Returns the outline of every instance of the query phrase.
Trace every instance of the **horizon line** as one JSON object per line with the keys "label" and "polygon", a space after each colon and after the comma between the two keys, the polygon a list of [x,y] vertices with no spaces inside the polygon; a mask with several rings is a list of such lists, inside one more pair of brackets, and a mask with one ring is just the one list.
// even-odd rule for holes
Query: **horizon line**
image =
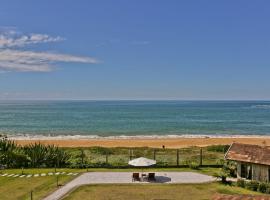
{"label": "horizon line", "polygon": [[270,99],[72,99],[66,98],[60,99],[62,98],[52,99],[54,98],[48,99],[40,99],[36,98],[38,99],[0,99],[0,101],[270,101]]}

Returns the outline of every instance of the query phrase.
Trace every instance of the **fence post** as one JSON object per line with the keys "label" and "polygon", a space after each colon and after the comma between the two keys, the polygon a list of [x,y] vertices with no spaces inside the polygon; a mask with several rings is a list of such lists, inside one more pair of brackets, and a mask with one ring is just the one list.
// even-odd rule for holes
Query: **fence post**
{"label": "fence post", "polygon": [[33,191],[31,189],[30,194],[30,200],[33,200]]}
{"label": "fence post", "polygon": [[156,149],[154,149],[153,152],[153,159],[156,160]]}
{"label": "fence post", "polygon": [[199,165],[202,166],[203,163],[201,162],[203,162],[202,157],[202,148],[200,148],[200,161]]}
{"label": "fence post", "polygon": [[176,157],[177,155],[176,163],[177,161],[177,166],[179,166],[179,151],[178,148],[176,153],[177,153]]}
{"label": "fence post", "polygon": [[57,174],[56,179],[56,184],[58,188],[59,185],[59,179]]}
{"label": "fence post", "polygon": [[129,149],[129,160],[132,160],[131,149]]}
{"label": "fence post", "polygon": [[59,162],[60,164],[59,159],[59,155],[57,155],[57,168],[61,167],[60,166],[60,165]]}
{"label": "fence post", "polygon": [[108,153],[106,153],[106,164],[108,164]]}
{"label": "fence post", "polygon": [[85,150],[81,149],[81,164],[84,164],[84,151]]}

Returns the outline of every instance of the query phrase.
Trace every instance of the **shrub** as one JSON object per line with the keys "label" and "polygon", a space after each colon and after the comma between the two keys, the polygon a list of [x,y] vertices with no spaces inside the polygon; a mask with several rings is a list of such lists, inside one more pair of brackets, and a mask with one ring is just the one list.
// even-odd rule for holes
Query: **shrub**
{"label": "shrub", "polygon": [[270,185],[268,184],[267,183],[267,187],[265,192],[266,194],[270,194]]}
{"label": "shrub", "polygon": [[113,154],[112,150],[108,148],[102,147],[97,147],[99,146],[95,147],[91,147],[90,150],[92,153],[103,155],[109,155]]}
{"label": "shrub", "polygon": [[259,182],[255,181],[249,181],[251,182],[246,182],[245,185],[246,188],[253,191],[257,191],[258,190]]}
{"label": "shrub", "polygon": [[111,165],[105,162],[97,161],[99,162],[91,163],[90,162],[89,167],[97,168],[102,167],[102,168],[111,167]]}
{"label": "shrub", "polygon": [[260,184],[259,182],[258,190],[259,192],[266,193],[267,188],[269,188],[269,184],[262,182]]}
{"label": "shrub", "polygon": [[158,161],[156,165],[159,166],[164,167],[169,166],[169,163],[165,161],[159,160],[161,161]]}
{"label": "shrub", "polygon": [[27,157],[29,160],[29,165],[32,167],[63,167],[67,166],[70,158],[70,155],[62,149],[59,148],[53,145],[44,145],[40,143],[36,143],[34,144],[30,144],[24,147],[23,148],[23,152]]}
{"label": "shrub", "polygon": [[228,176],[235,177],[237,176],[237,167],[235,162],[231,161],[228,161],[224,162],[223,166],[223,170],[227,172],[228,174]]}
{"label": "shrub", "polygon": [[189,164],[189,168],[192,169],[197,169],[195,170],[199,169],[200,165],[195,162],[190,162]]}
{"label": "shrub", "polygon": [[226,180],[228,176],[228,173],[222,169],[219,173],[215,174],[215,177],[220,178],[222,183],[227,183],[227,180]]}
{"label": "shrub", "polygon": [[242,179],[238,179],[236,183],[237,186],[240,187],[244,188],[245,186],[245,181]]}
{"label": "shrub", "polygon": [[215,164],[218,165],[224,165],[225,162],[224,159],[217,159]]}
{"label": "shrub", "polygon": [[15,167],[19,164],[17,163],[16,162],[17,157],[19,159],[20,156],[19,148],[14,141],[8,140],[7,138],[3,137],[4,138],[0,139],[0,163],[3,165],[7,166],[7,168],[11,167]]}
{"label": "shrub", "polygon": [[229,146],[230,145],[212,145],[207,147],[207,151],[218,152],[226,152],[228,150]]}

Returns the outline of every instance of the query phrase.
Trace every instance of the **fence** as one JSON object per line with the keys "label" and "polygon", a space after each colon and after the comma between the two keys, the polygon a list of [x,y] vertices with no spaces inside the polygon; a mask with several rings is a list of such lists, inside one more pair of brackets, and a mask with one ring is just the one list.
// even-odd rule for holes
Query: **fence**
{"label": "fence", "polygon": [[112,148],[94,147],[89,148],[77,149],[69,149],[71,155],[71,162],[75,165],[83,165],[91,167],[128,167],[128,161],[135,158],[142,157],[153,159],[157,161],[157,167],[176,167],[187,166],[191,164],[201,166],[218,166],[222,165],[224,154],[224,152],[220,151],[216,151],[206,149],[208,148],[193,147],[177,149],[164,149],[142,148]]}

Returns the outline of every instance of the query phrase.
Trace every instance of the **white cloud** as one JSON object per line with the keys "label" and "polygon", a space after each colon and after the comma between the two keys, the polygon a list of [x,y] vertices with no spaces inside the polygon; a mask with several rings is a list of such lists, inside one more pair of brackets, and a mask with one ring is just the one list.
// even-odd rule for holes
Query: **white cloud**
{"label": "white cloud", "polygon": [[30,44],[34,44],[63,41],[63,38],[59,37],[52,37],[46,34],[30,34],[28,35],[17,32],[16,29],[0,29],[0,73],[7,72],[15,71],[24,72],[30,72],[28,71],[37,72],[49,72],[55,70],[54,63],[65,62],[90,63],[93,64],[98,62],[95,58],[78,56],[49,52],[40,52],[25,50],[22,48]]}
{"label": "white cloud", "polygon": [[28,71],[41,72],[48,72],[53,70],[54,68],[52,64],[58,62],[72,62],[87,63],[91,63],[93,64],[98,62],[95,58],[76,56],[65,54],[59,54],[47,52],[42,52],[26,51],[6,49],[7,50],[0,50],[0,70],[5,71],[19,71],[24,72]]}
{"label": "white cloud", "polygon": [[59,36],[55,37],[52,37],[46,34],[37,34],[33,33],[28,35],[24,34],[20,34],[20,33],[15,31],[11,29],[12,30],[8,30],[0,31],[0,48],[20,47],[22,47],[31,44],[45,43],[52,42],[56,42],[64,40],[63,38]]}

